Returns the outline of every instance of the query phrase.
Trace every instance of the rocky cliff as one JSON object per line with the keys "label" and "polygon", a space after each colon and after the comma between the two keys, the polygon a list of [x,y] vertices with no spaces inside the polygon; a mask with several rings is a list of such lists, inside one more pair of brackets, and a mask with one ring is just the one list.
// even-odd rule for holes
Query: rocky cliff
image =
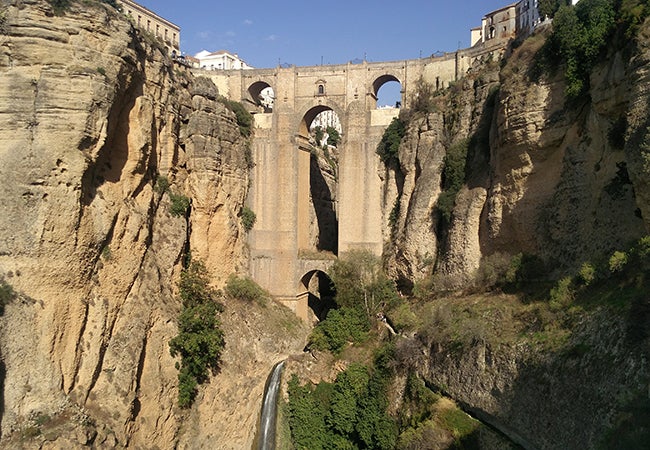
{"label": "rocky cliff", "polygon": [[[589,95],[567,104],[562,69],[537,79],[531,76],[533,61],[549,30],[543,30],[516,47],[500,67],[489,64],[478,67],[456,85],[434,98],[432,108],[411,118],[399,151],[399,168],[387,167],[387,180],[394,180],[398,197],[384,200],[387,215],[394,200],[400,205],[387,249],[388,268],[407,288],[429,277],[436,289],[460,289],[470,285],[483,258],[499,253],[536,255],[546,262],[551,280],[585,263],[606,257],[648,233],[650,223],[648,212],[648,98],[649,24],[644,24],[637,41],[620,50],[611,49],[591,73]],[[595,308],[556,318],[563,343],[552,348],[524,335],[548,338],[547,330],[533,329],[545,320],[525,312],[514,314],[505,305],[514,301],[523,309],[530,308],[512,297],[495,301],[491,297],[438,299],[438,305],[453,305],[446,316],[430,322],[430,336],[419,336],[422,354],[410,362],[427,382],[461,402],[468,411],[493,424],[527,448],[595,448],[605,443],[607,429],[638,415],[644,417],[648,382],[648,333],[635,331],[635,326],[647,330],[647,296],[630,301],[622,288],[613,295],[620,303],[632,302],[631,311]],[[456,194],[449,218],[444,218],[439,204],[446,182],[443,168],[453,147],[468,138],[463,183]],[[626,428],[640,437],[643,424]],[[638,277],[636,286],[642,286],[646,278]],[[447,336],[441,330],[453,323]]]}
{"label": "rocky cliff", "polygon": [[[175,297],[176,280],[187,251],[204,261],[217,286],[228,274],[245,269],[244,231],[238,219],[248,188],[247,143],[240,133],[234,114],[219,101],[216,87],[207,80],[194,78],[181,66],[171,62],[152,37],[139,34],[124,16],[103,2],[75,2],[56,14],[45,0],[0,1],[0,129],[0,185],[4,195],[0,225],[0,274],[18,294],[0,319],[1,387],[3,392],[0,424],[3,441],[32,448],[35,442],[19,440],[30,436],[43,448],[76,447],[90,443],[100,447],[171,448],[196,448],[206,439],[227,439],[231,448],[242,448],[252,443],[259,402],[268,370],[281,355],[302,345],[300,331],[275,340],[271,347],[263,337],[270,327],[300,329],[283,311],[268,304],[261,319],[260,305],[226,305],[223,320],[226,337],[244,321],[252,332],[228,344],[222,367],[225,382],[207,385],[201,407],[183,412],[176,407],[176,371],[167,342],[175,335],[180,303]],[[191,201],[187,213],[170,213],[185,196]],[[245,353],[251,356],[240,361],[237,356]],[[242,309],[252,310],[243,318]]]}
{"label": "rocky cliff", "polygon": [[[643,148],[647,139],[647,40],[641,38],[633,59],[628,58],[629,50],[613,52],[592,72],[590,98],[573,107],[565,105],[565,86],[562,71],[533,82],[530,76],[532,64],[548,30],[543,30],[509,55],[503,68],[485,63],[437,98],[433,111],[412,119],[399,151],[400,166],[394,176],[389,168],[388,179],[405,180],[396,190],[400,196],[386,198],[384,207],[387,215],[396,200],[399,204],[399,212],[387,252],[392,273],[409,285],[435,271],[440,287],[461,287],[470,281],[482,258],[497,252],[536,254],[554,267],[565,269],[620,247],[644,234],[649,226],[646,152]],[[444,180],[443,173],[444,159],[452,145],[469,138],[464,183],[456,197],[449,223],[441,224],[437,204]]]}

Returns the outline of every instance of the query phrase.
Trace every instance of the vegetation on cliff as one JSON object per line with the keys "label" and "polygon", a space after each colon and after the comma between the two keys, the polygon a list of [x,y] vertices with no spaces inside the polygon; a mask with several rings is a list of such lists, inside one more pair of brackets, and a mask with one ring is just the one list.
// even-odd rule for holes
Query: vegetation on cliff
{"label": "vegetation on cliff", "polygon": [[208,379],[210,372],[214,373],[219,367],[220,357],[225,345],[224,336],[216,313],[223,311],[223,307],[218,300],[219,294],[210,287],[206,269],[202,263],[194,261],[182,272],[178,286],[183,308],[178,319],[179,334],[169,342],[171,356],[181,356],[181,361],[177,365],[179,386],[178,403],[183,409],[191,406],[197,393],[197,386]]}
{"label": "vegetation on cliff", "polygon": [[583,0],[573,6],[556,2],[550,6],[542,4],[539,8],[553,19],[553,33],[544,46],[538,59],[538,66],[533,70],[549,72],[559,65],[563,65],[567,84],[566,93],[568,99],[573,101],[589,91],[589,75],[597,63],[601,61],[607,50],[613,48],[611,44],[622,47],[627,45],[629,38],[633,37],[639,25],[650,13],[650,6],[644,0],[627,0],[623,1],[603,0]]}
{"label": "vegetation on cliff", "polygon": [[334,383],[322,382],[316,385],[301,385],[295,375],[289,382],[289,422],[293,439],[297,448],[321,449],[328,448],[357,448],[394,449],[397,437],[397,425],[394,419],[387,414],[389,400],[388,392],[392,371],[389,366],[391,346],[384,346],[377,350],[372,366],[353,363],[345,370],[339,373]]}
{"label": "vegetation on cliff", "polygon": [[329,311],[327,317],[316,326],[310,337],[310,348],[330,351],[334,353],[340,353],[348,342],[362,342],[368,338],[368,334],[373,324],[387,310],[395,307],[398,302],[398,298],[394,283],[385,274],[381,266],[381,262],[377,257],[366,251],[351,251],[335,262],[330,271],[331,278],[336,288],[336,294],[335,301],[338,308]]}

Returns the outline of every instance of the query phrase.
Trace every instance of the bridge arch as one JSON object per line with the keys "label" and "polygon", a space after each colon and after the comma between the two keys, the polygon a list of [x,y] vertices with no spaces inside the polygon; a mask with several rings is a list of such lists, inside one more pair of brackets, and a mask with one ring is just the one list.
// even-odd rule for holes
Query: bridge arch
{"label": "bridge arch", "polygon": [[[298,180],[297,207],[297,238],[298,250],[304,253],[317,252],[324,252],[334,255],[338,254],[339,227],[337,210],[338,176],[337,151],[330,154],[331,148],[323,149],[312,145],[310,141],[310,126],[319,114],[326,111],[333,111],[337,116],[343,129],[343,122],[339,107],[320,104],[310,106],[302,113],[300,122],[297,126],[297,176]],[[337,147],[341,148],[346,135],[342,133],[341,140]]]}
{"label": "bridge arch", "polygon": [[346,116],[344,111],[340,106],[333,102],[331,103],[324,104],[320,103],[307,105],[298,113],[299,121],[296,127],[297,131],[297,135],[303,138],[309,138],[310,131],[310,127],[315,118],[322,112],[330,110],[335,112],[340,121],[343,132],[345,135],[345,130]]}
{"label": "bridge arch", "polygon": [[274,101],[275,97],[275,92],[272,86],[267,81],[258,80],[249,85],[246,92],[245,100],[256,106],[264,108],[264,112],[272,112],[273,108],[273,101],[268,101],[269,95]]}
{"label": "bridge arch", "polygon": [[331,279],[327,273],[319,269],[313,269],[304,274],[301,278],[299,284],[299,292],[304,292],[307,297],[307,304],[308,308],[307,313],[309,316],[309,322],[315,322],[324,320],[330,310],[336,308],[335,297],[336,289]]}
{"label": "bridge arch", "polygon": [[371,92],[375,101],[375,107],[380,106],[376,104],[379,99],[379,92],[386,84],[391,83],[395,83],[399,84],[400,88],[400,96],[399,101],[401,106],[403,101],[402,94],[404,87],[402,82],[396,75],[387,73],[375,78],[372,84]]}

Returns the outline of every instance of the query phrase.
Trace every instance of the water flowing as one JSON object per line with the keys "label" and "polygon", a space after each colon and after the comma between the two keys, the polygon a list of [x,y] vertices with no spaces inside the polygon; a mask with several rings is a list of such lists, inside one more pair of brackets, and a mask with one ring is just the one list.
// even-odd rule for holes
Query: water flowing
{"label": "water flowing", "polygon": [[258,450],[275,450],[275,445],[276,424],[277,410],[277,398],[279,390],[281,376],[284,360],[275,365],[267,381],[262,407],[261,416],[258,445]]}

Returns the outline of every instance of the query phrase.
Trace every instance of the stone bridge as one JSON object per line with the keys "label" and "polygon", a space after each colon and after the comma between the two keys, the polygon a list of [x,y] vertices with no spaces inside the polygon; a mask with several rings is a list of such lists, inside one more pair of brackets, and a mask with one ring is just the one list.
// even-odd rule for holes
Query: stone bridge
{"label": "stone bridge", "polygon": [[[423,79],[437,89],[443,89],[466,74],[476,60],[503,51],[503,43],[492,47],[480,46],[436,57],[390,62],[367,62],[353,64],[228,71],[195,70],[195,74],[209,77],[215,82],[221,95],[244,103],[254,115],[254,134],[252,152],[254,165],[248,206],[256,213],[257,221],[249,234],[250,272],[255,281],[307,321],[309,314],[308,300],[311,274],[328,271],[336,256],[354,249],[364,249],[381,256],[388,220],[382,213],[382,178],[384,170],[375,151],[386,127],[399,112],[397,108],[377,109],[377,94],[382,85],[392,80],[401,84],[402,107],[408,107],[416,92],[418,80]],[[322,226],[315,217],[311,190],[309,128],[315,117],[325,110],[333,110],[339,118],[342,130],[338,153],[338,176],[331,217],[335,217],[335,241],[325,253],[315,245],[314,233]],[[273,88],[275,99],[272,109],[262,107],[259,94],[267,87]]]}

